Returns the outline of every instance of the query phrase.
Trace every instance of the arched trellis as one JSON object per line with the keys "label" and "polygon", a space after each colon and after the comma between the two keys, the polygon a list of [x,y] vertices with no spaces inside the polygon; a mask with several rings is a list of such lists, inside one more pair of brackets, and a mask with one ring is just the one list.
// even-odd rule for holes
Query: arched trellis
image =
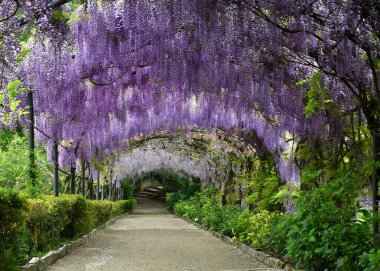
{"label": "arched trellis", "polygon": [[[194,133],[209,130],[214,126],[219,127],[218,123],[226,119],[235,114],[233,110],[219,111],[218,120],[213,123],[209,123],[205,128],[198,127],[194,124],[200,124],[204,112],[208,109],[200,105],[197,113],[183,119],[179,118],[185,114],[180,110],[192,110],[192,105],[184,105],[184,109],[173,110],[170,115],[161,117],[161,113],[151,116],[148,114],[142,121],[154,122],[156,125],[144,127],[139,121],[141,120],[131,118],[126,123],[115,117],[112,111],[104,117],[110,122],[106,128],[99,127],[92,127],[90,131],[83,130],[82,126],[90,124],[95,126],[100,120],[95,120],[93,124],[91,119],[85,124],[75,120],[73,121],[69,120],[61,126],[60,136],[56,140],[54,138],[47,140],[50,149],[52,149],[51,141],[70,141],[72,135],[75,140],[64,149],[61,145],[59,149],[60,156],[60,160],[63,167],[69,167],[68,160],[79,158],[82,160],[91,161],[92,157],[98,156],[97,150],[102,150],[101,155],[109,155],[114,152],[123,152],[127,146],[135,142],[147,140],[151,137],[163,136],[166,130],[167,135],[172,137],[178,134],[185,133]],[[258,115],[242,114],[245,119],[246,128],[233,127],[237,124],[238,120],[232,120],[229,125],[230,131],[224,131],[217,127],[215,137],[225,140],[236,146],[236,149],[249,149],[249,144],[256,145],[261,149],[266,149],[267,144],[271,144],[271,152],[278,166],[279,171],[285,175],[284,180],[290,180],[297,181],[297,173],[291,172],[287,175],[286,170],[288,161],[282,157],[285,152],[291,153],[291,149],[293,145],[292,139],[288,141],[280,132],[275,134],[276,128],[270,124],[263,124],[264,120]],[[40,113],[37,119],[37,125],[48,131],[55,127],[54,122],[55,118],[52,118]],[[161,103],[180,104],[176,97],[171,95],[167,97],[163,95]],[[86,108],[82,114],[95,114],[98,112]],[[144,96],[145,92],[141,91],[136,95]],[[46,143],[46,136],[40,134],[40,136]],[[92,96],[104,94],[96,92],[91,94]],[[127,93],[133,91],[138,92],[134,89],[132,90],[127,90]],[[76,127],[79,129],[74,131],[72,126]],[[86,156],[82,155],[85,150]],[[290,170],[295,169],[293,165]],[[94,92],[92,89],[87,92]],[[149,136],[142,136],[147,133]],[[262,144],[257,144],[257,142],[262,142]],[[115,102],[119,102],[116,98]],[[127,105],[130,101],[126,101]],[[125,90],[120,90],[121,93]]]}
{"label": "arched trellis", "polygon": [[[170,34],[175,36],[175,44],[168,44],[163,40],[147,42],[140,48],[139,44],[130,44],[128,39],[121,38],[129,28],[127,22],[122,21],[126,28],[116,29],[112,22],[122,17],[129,20],[124,12],[135,11],[115,1],[108,3],[113,7],[98,7],[96,1],[92,1],[89,10],[93,18],[99,18],[85,34],[77,31],[85,30],[92,21],[86,19],[75,21],[70,35],[78,35],[78,42],[75,46],[74,59],[71,45],[65,43],[60,49],[59,58],[54,54],[57,48],[37,45],[28,59],[33,77],[29,77],[28,83],[36,89],[36,124],[57,142],[74,140],[69,152],[59,148],[61,166],[65,162],[68,168],[73,156],[89,161],[99,151],[106,155],[114,151],[120,151],[123,147],[123,142],[137,136],[167,129],[173,132],[178,128],[186,130],[193,126],[212,128],[255,130],[274,154],[278,154],[275,159],[285,180],[298,182],[298,173],[296,168],[282,159],[282,153],[287,147],[284,139],[287,127],[291,130],[299,128],[293,107],[291,114],[283,118],[276,111],[266,114],[263,108],[275,108],[279,101],[270,95],[266,85],[261,86],[256,80],[265,83],[267,78],[255,78],[254,74],[247,73],[245,63],[238,64],[225,55],[219,61],[224,64],[219,67],[209,66],[207,58],[216,58],[219,48],[207,47],[206,59],[199,59],[194,50],[189,56],[182,54],[191,44],[187,45],[184,33],[191,32],[192,17],[186,19],[184,29],[177,29],[177,24],[181,26],[181,19],[171,26]],[[247,48],[247,52],[233,51],[238,38],[232,34],[237,26],[227,19],[236,14],[227,10],[223,17],[223,24],[217,26],[231,34],[221,39],[235,45],[224,50],[238,57],[249,57],[252,52]],[[199,5],[203,7],[199,12],[214,12],[213,6],[199,1],[190,5],[184,4],[184,8],[191,9]],[[187,63],[182,75],[178,74],[179,67],[172,65],[178,57]],[[154,24],[147,31],[153,35],[161,33],[161,24]],[[83,49],[89,44],[97,43],[96,52],[97,57]],[[115,49],[101,53],[100,40]],[[145,55],[143,51],[153,47],[158,48],[163,48],[158,51],[152,50],[154,58]],[[142,12],[148,12],[147,16],[152,16],[151,3],[145,3]],[[109,35],[101,35],[94,39],[91,31],[99,32],[106,29]],[[268,92],[264,100],[258,103],[257,96],[261,91]],[[88,77],[86,71],[92,65],[96,73]],[[208,30],[198,29],[199,34],[206,35]],[[160,75],[166,68],[159,65],[166,65],[170,72]],[[79,18],[87,11],[82,10],[75,15]],[[112,14],[112,11],[121,9],[123,14]],[[155,57],[165,57],[165,61],[155,61]],[[141,63],[145,56],[151,65]],[[140,31],[132,34],[137,37],[145,31]],[[287,94],[293,95],[292,89],[286,89]],[[210,32],[210,38],[215,39],[219,38]],[[187,81],[184,73],[192,74]],[[236,80],[227,77],[226,73],[231,74]],[[48,141],[49,149],[53,148],[52,142]],[[107,80],[100,84],[103,75]],[[202,40],[207,36],[199,36],[202,42],[207,40]],[[214,76],[205,78],[208,72]],[[165,56],[165,52],[170,53],[170,58]],[[165,12],[166,5],[161,5]],[[104,65],[97,65],[104,60]],[[47,66],[50,72],[44,71]],[[133,26],[137,22],[130,22]],[[199,63],[202,67],[196,68]]]}
{"label": "arched trellis", "polygon": [[[106,6],[98,9],[97,4],[93,1],[88,12],[101,19],[93,25],[94,31],[107,30],[113,38],[109,40],[109,35],[99,37],[110,46],[117,46],[107,54],[102,54],[97,50],[98,59],[84,50],[86,43],[98,42],[89,31],[84,34],[77,32],[87,27],[91,20],[80,20],[74,24],[71,35],[80,35],[73,55],[70,44],[64,44],[58,58],[53,53],[57,48],[42,45],[36,46],[36,50],[31,53],[29,61],[32,77],[28,77],[29,82],[36,90],[36,127],[50,135],[49,141],[42,135],[50,150],[54,150],[55,166],[59,163],[73,173],[73,160],[80,158],[83,170],[83,160],[90,162],[94,156],[100,157],[123,151],[125,147],[134,137],[168,130],[172,134],[176,134],[177,129],[187,132],[199,127],[206,129],[221,128],[228,130],[242,130],[249,134],[253,131],[265,142],[265,146],[269,148],[284,179],[294,182],[298,182],[298,172],[290,159],[283,159],[284,153],[288,152],[292,155],[286,136],[287,129],[293,130],[298,125],[295,117],[290,115],[283,118],[274,111],[268,114],[259,107],[275,108],[279,101],[272,97],[253,106],[257,95],[261,90],[268,91],[267,85],[260,85],[254,75],[247,73],[243,64],[237,65],[234,60],[222,58],[224,68],[210,67],[205,60],[190,59],[181,52],[192,44],[186,45],[186,38],[175,26],[171,26],[176,40],[173,45],[159,42],[155,45],[170,53],[173,60],[161,62],[172,72],[167,74],[159,74],[165,67],[158,66],[154,71],[153,66],[159,63],[147,56],[150,63],[144,65],[145,58],[135,59],[134,54],[154,46],[150,42],[133,46],[123,39],[119,39],[119,30],[115,29],[110,22],[121,17]],[[177,67],[173,66],[174,60],[178,58],[188,62],[189,66],[183,67],[185,72],[195,72],[187,82],[185,76],[177,73]],[[224,23],[218,26],[230,33],[236,28],[235,23],[231,23],[226,19],[237,14],[226,12]],[[211,80],[204,80],[204,75],[199,73],[202,69],[211,72],[210,68],[219,71],[221,75],[214,74]],[[215,58],[219,49],[209,47],[208,57]],[[92,65],[96,69],[95,74],[88,76],[85,71]],[[201,69],[193,70],[192,61],[203,63]],[[236,41],[237,37],[231,35],[225,38],[226,42]],[[95,67],[98,61],[105,61],[104,68]],[[231,73],[236,80],[227,79],[226,72]],[[151,30],[160,32],[159,25],[153,25]],[[120,55],[120,49],[135,48]],[[205,11],[214,12],[211,6],[205,5]],[[62,142],[73,142],[67,146],[57,146]],[[187,18],[185,24],[191,24],[192,18]],[[82,189],[84,186],[84,171],[82,171]],[[144,9],[149,10],[151,6],[148,2]],[[247,50],[244,54],[248,57],[252,52]],[[233,141],[233,132],[227,139]],[[292,96],[292,89],[287,89],[288,94]],[[195,7],[185,5],[186,10]],[[259,80],[264,82],[268,79],[264,77]],[[185,27],[184,32],[193,31]],[[141,32],[133,34],[138,38]],[[136,61],[132,66],[129,60]],[[109,16],[110,20],[101,21]],[[117,59],[126,59],[119,63]],[[206,4],[199,1],[199,6]],[[210,33],[213,39],[218,38]],[[131,10],[124,6],[125,11]],[[78,72],[83,74],[78,78]],[[47,66],[49,72],[44,71]]]}
{"label": "arched trellis", "polygon": [[[210,130],[200,129],[194,129],[185,133],[178,132],[175,134],[165,132],[147,135],[129,140],[124,150],[120,152],[111,154],[107,159],[112,173],[106,178],[110,186],[120,186],[119,181],[126,176],[131,176],[163,168],[185,172],[190,176],[194,176],[202,180],[206,183],[219,187],[224,186],[228,183],[233,183],[233,179],[242,174],[249,168],[248,163],[250,159],[257,159],[257,154],[255,149],[236,134],[231,134],[219,129]],[[82,172],[81,181],[82,179],[81,190],[84,195],[84,180],[87,180],[90,187],[90,182],[97,175],[97,187],[98,191],[95,195],[99,195],[99,172],[95,173],[97,166],[83,161],[76,161],[81,164]],[[74,166],[70,173],[60,168],[63,173],[71,174],[71,193],[75,193],[75,183],[76,173]],[[89,170],[87,176],[83,175],[86,170]],[[129,167],[125,166],[125,159],[130,161],[126,163]],[[178,167],[178,161],[181,161],[181,167]],[[64,150],[64,144],[59,147]],[[172,163],[177,160],[177,165]],[[155,159],[156,164],[152,163]],[[98,161],[94,163],[102,163]]]}
{"label": "arched trellis", "polygon": [[[252,166],[252,161],[260,159],[265,153],[258,154],[255,148],[237,134],[228,133],[222,130],[214,129],[215,130],[195,129],[186,133],[178,133],[175,135],[168,133],[153,134],[130,140],[127,149],[119,154],[114,165],[114,175],[111,183],[117,183],[125,177],[133,177],[140,175],[145,175],[150,172],[165,171],[171,171],[177,174],[193,177],[201,180],[202,185],[213,186],[221,191],[222,202],[225,202],[227,193],[235,193],[238,197],[238,201],[243,204],[245,196],[251,191],[245,189],[249,187],[248,182],[249,171],[255,170]],[[257,138],[256,146],[262,145]],[[268,150],[265,155],[269,155]]]}
{"label": "arched trellis", "polygon": [[[210,166],[210,169],[215,167],[216,160],[220,160],[221,164],[227,164],[234,170],[238,171],[238,169],[232,167],[232,162],[233,158],[239,158],[239,165],[233,165],[241,168],[245,167],[244,160],[256,155],[254,149],[249,145],[239,140],[235,135],[230,136],[220,130],[208,131],[199,129],[186,133],[178,134],[174,135],[166,133],[145,136],[141,138],[131,140],[128,145],[128,151],[121,153],[118,158],[119,161],[125,159],[138,153],[158,151],[169,154],[166,158],[170,158],[170,155],[180,158],[185,158],[187,157],[196,162],[201,162]],[[131,175],[141,173],[138,166],[135,168],[124,169],[129,165],[123,166],[121,162],[116,162],[126,175]],[[138,161],[138,163],[149,163],[149,161]],[[188,174],[191,175],[191,170],[188,170]],[[206,176],[200,179],[206,179]]]}

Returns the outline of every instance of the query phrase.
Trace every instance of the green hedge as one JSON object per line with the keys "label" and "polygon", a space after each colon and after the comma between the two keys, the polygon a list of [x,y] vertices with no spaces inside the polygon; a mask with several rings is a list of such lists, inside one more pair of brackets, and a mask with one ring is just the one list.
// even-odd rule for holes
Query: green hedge
{"label": "green hedge", "polygon": [[242,209],[236,206],[227,205],[223,206],[220,205],[220,197],[216,190],[208,188],[200,193],[199,192],[189,199],[177,202],[174,206],[174,212],[178,215],[188,218],[210,229],[231,237],[238,241],[259,247],[264,247],[271,228],[271,221],[274,217],[281,216],[277,213],[271,213],[265,210],[258,211],[257,213],[253,213],[246,209]]}
{"label": "green hedge", "polygon": [[25,213],[26,207],[24,198],[20,196],[17,192],[8,189],[0,188],[0,270],[11,270],[16,268],[20,257],[22,246],[20,245],[22,241],[20,238],[25,220]]}
{"label": "green hedge", "polygon": [[115,216],[125,213],[134,209],[136,205],[136,200],[124,200],[115,202],[109,201],[97,201],[87,200],[79,195],[60,195],[59,197],[49,196],[45,196],[34,199],[26,198],[14,191],[0,188],[0,270],[16,270],[18,266],[34,255],[42,253],[58,247],[67,240],[69,240],[89,232],[93,229]]}

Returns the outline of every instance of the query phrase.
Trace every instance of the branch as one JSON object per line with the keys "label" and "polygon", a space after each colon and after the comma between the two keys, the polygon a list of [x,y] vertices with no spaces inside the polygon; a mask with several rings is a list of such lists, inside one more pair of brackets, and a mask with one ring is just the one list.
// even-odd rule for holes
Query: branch
{"label": "branch", "polygon": [[369,64],[372,74],[375,87],[375,91],[377,100],[380,102],[380,90],[378,77],[377,72],[376,70],[374,61],[372,57],[370,49],[366,49],[365,51],[367,55],[369,63]]}
{"label": "branch", "polygon": [[[33,123],[29,122],[30,123],[31,123],[35,130],[36,130],[46,137],[47,138],[54,141],[54,139],[43,131],[34,125]],[[58,145],[67,150],[69,150],[69,148],[65,146],[64,147],[61,143],[57,142]]]}
{"label": "branch", "polygon": [[0,85],[0,89],[1,89],[3,85],[4,75],[4,67],[2,63],[1,68],[1,72]]}
{"label": "branch", "polygon": [[[59,167],[59,164],[58,167],[58,171],[60,171],[60,172],[69,176],[71,176],[71,173],[70,173],[63,169]],[[76,175],[75,176],[76,178],[80,178],[81,180],[82,176],[78,175],[74,174]],[[85,181],[86,179],[88,182],[89,178],[90,177],[85,177]],[[55,164],[54,161],[53,164]]]}
{"label": "branch", "polygon": [[[118,80],[122,78],[124,74],[122,74],[113,80],[112,81],[103,83],[104,82],[96,82],[92,79],[90,77],[86,78],[93,84],[97,86],[106,86],[111,85],[117,81]],[[150,66],[153,64],[140,63],[142,64],[137,64],[137,67],[140,68],[145,68]],[[136,73],[136,71],[132,71],[131,74],[131,75],[135,75]]]}
{"label": "branch", "polygon": [[273,21],[271,18],[258,8],[253,6],[253,7],[250,8],[251,12],[255,15],[258,16],[267,22],[278,28],[284,32],[287,33],[291,34],[295,34],[301,32],[301,30],[297,29],[290,29],[285,27],[281,25],[277,22]]}
{"label": "branch", "polygon": [[47,8],[56,8],[62,6],[62,5],[72,1],[73,0],[56,0],[52,2],[47,5]]}
{"label": "branch", "polygon": [[152,45],[152,41],[150,40],[149,40],[148,41],[141,45],[137,47],[127,51],[121,52],[121,54],[126,54],[138,52],[139,50],[147,46]]}
{"label": "branch", "polygon": [[15,2],[16,6],[14,10],[8,17],[1,19],[0,18],[0,22],[3,22],[10,19],[11,18],[16,15],[17,11],[18,11],[20,6],[18,0],[12,0]]}
{"label": "branch", "polygon": [[94,82],[90,77],[88,79],[91,83],[97,86],[104,86],[111,85],[121,78],[124,75],[122,74],[113,80],[109,82],[103,83]]}
{"label": "branch", "polygon": [[[73,1],[71,0],[56,0],[48,4],[45,8],[41,10],[42,13],[48,11],[46,10],[51,9],[59,7],[67,3]],[[30,22],[29,21],[27,18],[23,18],[20,23],[20,28]],[[13,0],[16,1],[18,0]]]}

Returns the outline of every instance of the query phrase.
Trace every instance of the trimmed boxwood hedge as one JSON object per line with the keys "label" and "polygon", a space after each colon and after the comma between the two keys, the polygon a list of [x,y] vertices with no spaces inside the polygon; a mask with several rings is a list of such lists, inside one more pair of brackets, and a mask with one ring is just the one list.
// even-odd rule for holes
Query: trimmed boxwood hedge
{"label": "trimmed boxwood hedge", "polygon": [[113,217],[127,212],[133,210],[136,206],[136,200],[123,200],[115,202],[106,200],[105,201],[87,200],[79,195],[60,195],[59,197],[49,196],[43,196],[35,199],[27,198],[16,191],[9,189],[0,188],[0,270],[17,270],[18,266],[27,261],[30,257],[56,248],[66,241],[77,237],[89,232],[93,229],[104,223]]}
{"label": "trimmed boxwood hedge", "polygon": [[0,270],[14,270],[17,266],[19,257],[21,256],[20,235],[22,235],[22,229],[25,222],[25,215],[26,207],[24,198],[15,191],[7,189],[0,188]]}

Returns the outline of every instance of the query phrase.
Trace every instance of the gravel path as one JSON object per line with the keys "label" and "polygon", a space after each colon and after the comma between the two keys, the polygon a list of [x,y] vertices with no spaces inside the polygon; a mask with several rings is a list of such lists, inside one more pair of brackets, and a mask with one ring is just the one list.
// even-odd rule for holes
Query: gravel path
{"label": "gravel path", "polygon": [[200,270],[271,270],[250,256],[214,237],[206,231],[199,229],[193,225],[168,213],[162,203],[155,201],[145,200],[138,203],[138,207],[134,213],[123,217],[110,226],[98,233],[87,243],[57,262],[46,270],[53,271],[93,271],[98,270],[121,271],[136,271],[181,270],[185,271]]}

